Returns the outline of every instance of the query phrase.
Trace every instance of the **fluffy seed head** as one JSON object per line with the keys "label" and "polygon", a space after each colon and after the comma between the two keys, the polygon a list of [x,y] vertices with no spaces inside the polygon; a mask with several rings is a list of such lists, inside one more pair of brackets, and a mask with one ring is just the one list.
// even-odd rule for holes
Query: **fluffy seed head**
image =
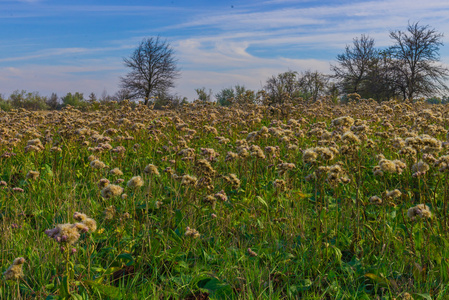
{"label": "fluffy seed head", "polygon": [[382,199],[380,197],[376,196],[373,196],[369,198],[370,203],[377,205],[378,205],[382,204]]}
{"label": "fluffy seed head", "polygon": [[111,170],[110,170],[109,174],[110,172],[110,174],[115,176],[119,176],[123,175],[123,173],[119,168],[115,168]]}
{"label": "fluffy seed head", "polygon": [[138,188],[144,185],[144,182],[141,176],[135,176],[130,179],[127,184],[127,187],[132,188]]}
{"label": "fluffy seed head", "polygon": [[101,193],[103,198],[109,198],[121,195],[123,192],[123,188],[117,185],[111,184],[102,189]]}
{"label": "fluffy seed head", "polygon": [[158,175],[156,176],[160,175],[160,174],[156,166],[152,164],[150,164],[145,167],[144,172],[149,174]]}
{"label": "fluffy seed head", "polygon": [[25,260],[23,257],[19,257],[15,259],[14,260],[11,266],[3,273],[5,281],[6,280],[16,280],[20,279],[24,276],[22,267],[25,262]]}
{"label": "fluffy seed head", "polygon": [[101,162],[101,161],[97,159],[92,161],[91,160],[90,166],[94,169],[102,169],[106,167],[105,163]]}
{"label": "fluffy seed head", "polygon": [[34,171],[30,170],[27,174],[26,177],[27,179],[36,180],[37,180],[40,174],[38,171]]}
{"label": "fluffy seed head", "polygon": [[420,204],[416,206],[409,209],[408,208],[407,215],[411,220],[415,220],[417,218],[430,218],[433,216],[432,215],[428,206],[424,204]]}

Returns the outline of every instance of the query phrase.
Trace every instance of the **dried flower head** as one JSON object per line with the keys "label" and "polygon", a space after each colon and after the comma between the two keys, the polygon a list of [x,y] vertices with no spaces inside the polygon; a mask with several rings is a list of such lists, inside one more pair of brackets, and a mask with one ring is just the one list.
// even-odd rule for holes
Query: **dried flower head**
{"label": "dried flower head", "polygon": [[64,224],[58,224],[55,228],[51,229],[45,231],[45,234],[54,239],[59,243],[66,243],[70,245],[74,244],[80,237],[80,232],[86,232],[89,230],[87,226],[81,223],[70,224],[69,222]]}
{"label": "dried flower head", "polygon": [[110,205],[112,206],[107,207],[104,211],[103,213],[105,217],[106,220],[112,220],[116,214],[116,210],[114,206]]}
{"label": "dried flower head", "polygon": [[432,215],[428,206],[424,204],[420,204],[416,206],[409,209],[408,208],[407,215],[411,220],[415,220],[417,218],[430,218],[433,216]]}
{"label": "dried flower head", "polygon": [[138,188],[144,185],[144,182],[141,176],[135,176],[130,179],[127,184],[127,187],[132,188]]}
{"label": "dried flower head", "polygon": [[97,185],[99,189],[103,189],[104,188],[110,184],[110,181],[108,179],[104,178],[100,179],[98,183],[97,184]]}
{"label": "dried flower head", "polygon": [[306,149],[303,154],[303,161],[306,163],[311,163],[315,162],[318,157],[318,153],[316,153],[314,148],[309,148],[311,149]]}
{"label": "dried flower head", "polygon": [[96,160],[91,161],[90,166],[94,169],[102,169],[106,167],[105,163],[104,163],[97,159],[94,159]]}
{"label": "dried flower head", "polygon": [[87,218],[81,222],[85,225],[86,225],[90,232],[95,232],[97,228],[97,224],[95,220],[91,218]]}
{"label": "dried flower head", "polygon": [[91,218],[87,217],[87,215],[79,212],[75,212],[73,216],[74,219],[78,221],[79,221],[86,226],[87,226],[88,230],[92,232],[96,231],[97,227],[96,221]]}
{"label": "dried flower head", "polygon": [[218,200],[223,201],[223,202],[228,200],[228,198],[225,192],[223,191],[225,190],[221,190],[221,191],[215,194],[214,197]]}
{"label": "dried flower head", "polygon": [[384,172],[396,173],[396,165],[393,161],[385,159],[381,159],[379,162],[380,169]]}
{"label": "dried flower head", "polygon": [[385,194],[386,197],[389,198],[396,198],[401,196],[403,194],[397,189],[393,189],[395,190],[389,191],[387,190]]}
{"label": "dried flower head", "polygon": [[373,196],[369,198],[370,203],[377,205],[378,205],[382,204],[382,199],[380,197],[376,196]]}
{"label": "dried flower head", "polygon": [[123,192],[123,188],[117,185],[111,184],[102,189],[101,193],[103,198],[109,198],[121,195]]}
{"label": "dried flower head", "polygon": [[250,248],[247,249],[248,254],[252,257],[256,257],[257,255],[257,253],[255,252]]}
{"label": "dried flower head", "polygon": [[145,167],[144,172],[146,173],[154,175],[159,176],[160,174],[157,167],[156,166],[152,164],[149,164]]}
{"label": "dried flower head", "polygon": [[286,185],[286,181],[284,180],[276,179],[273,183],[274,188],[279,191],[281,192],[286,190],[287,186]]}
{"label": "dried flower head", "polygon": [[239,179],[238,179],[236,174],[230,173],[232,174],[226,175],[228,176],[223,176],[223,178],[226,182],[226,183],[230,184],[233,189],[235,189],[239,188],[241,183]]}
{"label": "dried flower head", "polygon": [[116,176],[120,176],[124,174],[123,173],[120,169],[116,167],[117,168],[115,168],[109,171],[111,172],[108,172],[112,175]]}
{"label": "dried flower head", "polygon": [[428,171],[430,169],[429,165],[421,160],[419,162],[414,164],[412,167],[412,172],[414,173],[421,172],[419,173],[424,173]]}
{"label": "dried flower head", "polygon": [[73,216],[74,219],[82,222],[87,219],[87,215],[79,212],[75,212]]}
{"label": "dried flower head", "polygon": [[23,278],[24,275],[23,270],[23,264],[25,263],[25,259],[23,257],[19,257],[15,259],[14,260],[12,264],[3,274],[5,280],[17,280]]}
{"label": "dried flower head", "polygon": [[194,186],[197,182],[197,178],[194,176],[187,175],[183,175],[181,178],[181,185],[186,186],[190,186],[188,185]]}
{"label": "dried flower head", "polygon": [[343,142],[347,143],[351,143],[358,144],[361,142],[358,136],[356,136],[352,131],[348,131],[344,133],[341,138]]}
{"label": "dried flower head", "polygon": [[30,170],[27,174],[26,177],[27,179],[36,180],[37,180],[40,174],[38,171],[34,171]]}
{"label": "dried flower head", "polygon": [[186,236],[196,238],[200,237],[200,236],[199,232],[195,229],[188,227],[186,227],[185,237]]}

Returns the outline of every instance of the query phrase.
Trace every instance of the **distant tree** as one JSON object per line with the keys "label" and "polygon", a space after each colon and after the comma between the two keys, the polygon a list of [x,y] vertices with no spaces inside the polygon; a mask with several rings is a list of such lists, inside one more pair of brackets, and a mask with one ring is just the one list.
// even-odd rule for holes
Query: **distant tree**
{"label": "distant tree", "polygon": [[327,94],[331,97],[332,102],[336,104],[339,100],[340,90],[338,86],[335,82],[328,82]]}
{"label": "distant tree", "polygon": [[46,100],[46,103],[49,109],[54,110],[58,109],[59,107],[59,101],[58,97],[56,93],[52,93],[50,97]]}
{"label": "distant tree", "polygon": [[117,101],[130,100],[132,98],[131,95],[130,91],[128,89],[124,89],[122,88],[115,93],[114,97]]}
{"label": "distant tree", "polygon": [[154,97],[152,102],[154,110],[155,109],[174,109],[185,103],[187,103],[187,97],[183,97],[178,95],[162,94],[158,94],[158,95]]}
{"label": "distant tree", "polygon": [[279,104],[283,102],[285,97],[295,97],[299,95],[298,73],[294,71],[288,71],[274,76],[273,76],[267,80],[264,89],[268,94],[271,104]]}
{"label": "distant tree", "polygon": [[109,95],[106,89],[104,89],[99,99],[99,101],[103,103],[106,102],[115,101],[119,100],[114,96],[116,95]]}
{"label": "distant tree", "polygon": [[433,94],[448,90],[445,80],[449,77],[449,69],[439,64],[440,58],[438,51],[443,44],[442,40],[443,34],[439,33],[434,29],[430,29],[429,25],[422,26],[417,22],[408,25],[406,33],[399,30],[390,32],[390,38],[396,43],[388,49],[395,61],[393,68],[400,76],[401,80],[396,83],[403,94],[404,98],[412,99],[418,96],[429,96]]}
{"label": "distant tree", "polygon": [[46,97],[40,96],[38,92],[27,92],[24,90],[20,91],[15,91],[10,95],[9,100],[13,108],[22,108],[30,110],[45,110],[49,108],[46,103],[47,99]]}
{"label": "distant tree", "polygon": [[69,105],[74,107],[77,108],[85,108],[88,104],[88,103],[84,98],[84,97],[83,93],[76,92],[73,94],[69,92],[65,96],[61,98],[64,107]]}
{"label": "distant tree", "polygon": [[200,88],[195,89],[196,94],[197,92],[198,100],[205,102],[210,102],[211,100],[212,95],[212,91],[210,88],[208,92],[206,92],[206,88],[204,87]]}
{"label": "distant tree", "polygon": [[95,93],[93,92],[89,95],[88,100],[89,103],[93,103],[97,101],[97,97]]}
{"label": "distant tree", "polygon": [[231,101],[229,101],[235,97],[235,93],[233,88],[232,87],[230,88],[225,88],[221,89],[218,93],[215,94],[215,97],[217,101],[218,105],[223,106],[229,106],[231,105]]}
{"label": "distant tree", "polygon": [[332,65],[331,69],[334,73],[333,77],[339,81],[341,89],[343,93],[358,93],[362,95],[366,93],[365,89],[368,75],[372,66],[376,61],[378,53],[374,46],[374,39],[362,34],[360,38],[354,38],[352,46],[346,45],[345,52],[342,54],[337,55],[337,65]]}
{"label": "distant tree", "polygon": [[1,94],[0,95],[0,110],[7,111],[11,110],[13,108],[11,102],[7,99]]}
{"label": "distant tree", "polygon": [[303,98],[308,99],[315,101],[320,97],[325,95],[327,91],[329,79],[327,76],[317,71],[311,71],[309,70],[302,73],[298,81],[298,88]]}
{"label": "distant tree", "polygon": [[167,41],[163,41],[158,37],[154,38],[145,38],[135,50],[129,58],[124,58],[125,66],[132,70],[126,76],[121,78],[121,87],[129,90],[131,98],[143,98],[146,106],[150,97],[160,93],[166,93],[170,88],[174,86],[174,80],[179,77],[179,71],[176,65],[177,61],[174,56],[174,52],[170,45]]}
{"label": "distant tree", "polygon": [[236,85],[233,87],[223,89],[215,95],[218,104],[222,106],[228,106],[234,103],[254,103],[256,99],[256,94],[251,90],[246,89],[246,87],[242,85]]}

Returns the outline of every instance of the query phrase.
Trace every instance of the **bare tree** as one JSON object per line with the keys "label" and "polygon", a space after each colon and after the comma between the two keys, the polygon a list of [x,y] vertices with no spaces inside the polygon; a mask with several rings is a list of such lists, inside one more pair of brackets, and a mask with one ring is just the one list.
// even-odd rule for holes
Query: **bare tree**
{"label": "bare tree", "polygon": [[286,96],[293,97],[299,92],[298,87],[298,73],[294,71],[288,71],[274,76],[273,76],[267,80],[264,89],[268,94],[270,98],[270,102],[273,104],[281,104]]}
{"label": "bare tree", "polygon": [[164,93],[174,86],[174,80],[179,77],[179,71],[176,65],[177,61],[174,56],[174,52],[167,40],[163,41],[158,37],[154,38],[145,38],[129,58],[124,58],[125,66],[129,67],[131,70],[126,76],[121,78],[122,88],[129,90],[131,98],[143,98],[147,106],[150,97],[160,93]]}
{"label": "bare tree", "polygon": [[307,71],[301,73],[301,77],[298,82],[298,85],[302,95],[304,98],[312,100],[314,102],[318,100],[318,98],[325,95],[329,80],[328,76],[316,71],[307,70]]}
{"label": "bare tree", "polygon": [[361,37],[353,39],[353,46],[347,45],[344,53],[337,56],[338,65],[332,65],[331,70],[335,73],[334,78],[340,81],[341,89],[343,93],[363,93],[364,83],[371,66],[377,55],[377,51],[374,47],[374,39],[362,34]]}
{"label": "bare tree", "polygon": [[131,92],[127,89],[123,89],[123,88],[119,90],[114,94],[114,98],[118,99],[116,100],[118,101],[129,100],[131,98],[130,93]]}
{"label": "bare tree", "polygon": [[58,107],[59,103],[58,99],[59,99],[56,93],[52,93],[51,95],[46,101],[47,106],[52,110],[56,110]]}
{"label": "bare tree", "polygon": [[400,96],[403,79],[394,67],[397,62],[388,50],[378,50],[375,58],[373,58],[363,84],[363,93],[360,95],[365,98],[373,98],[378,101],[387,100]]}
{"label": "bare tree", "polygon": [[394,67],[403,79],[400,88],[402,90],[404,98],[412,99],[416,96],[428,96],[444,90],[449,90],[444,81],[449,77],[449,70],[443,66],[437,64],[440,59],[438,51],[443,44],[442,39],[444,34],[438,33],[435,29],[431,29],[428,25],[422,26],[417,22],[408,25],[407,32],[399,31],[390,31],[390,38],[396,42],[389,50],[396,61]]}

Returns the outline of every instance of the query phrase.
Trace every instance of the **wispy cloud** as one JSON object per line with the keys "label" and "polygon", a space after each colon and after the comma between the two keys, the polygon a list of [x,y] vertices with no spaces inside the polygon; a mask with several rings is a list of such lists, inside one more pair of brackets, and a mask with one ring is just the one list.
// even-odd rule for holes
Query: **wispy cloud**
{"label": "wispy cloud", "polygon": [[39,91],[42,95],[48,95],[54,92],[58,93],[60,96],[64,95],[68,92],[82,92],[86,95],[92,92],[99,94],[105,89],[111,93],[115,92],[119,83],[119,76],[121,75],[122,67],[110,61],[85,61],[82,66],[72,65],[41,65],[29,64],[18,67],[0,67],[0,93],[8,94],[15,90]]}
{"label": "wispy cloud", "polygon": [[3,58],[0,58],[0,63],[5,62],[23,61],[34,60],[40,58],[52,58],[54,59],[58,57],[63,57],[69,55],[85,55],[95,53],[107,53],[107,52],[133,48],[135,46],[127,45],[124,45],[116,47],[109,47],[87,48],[76,47],[74,48],[54,48],[46,49],[34,52],[30,54],[19,56],[15,56]]}

